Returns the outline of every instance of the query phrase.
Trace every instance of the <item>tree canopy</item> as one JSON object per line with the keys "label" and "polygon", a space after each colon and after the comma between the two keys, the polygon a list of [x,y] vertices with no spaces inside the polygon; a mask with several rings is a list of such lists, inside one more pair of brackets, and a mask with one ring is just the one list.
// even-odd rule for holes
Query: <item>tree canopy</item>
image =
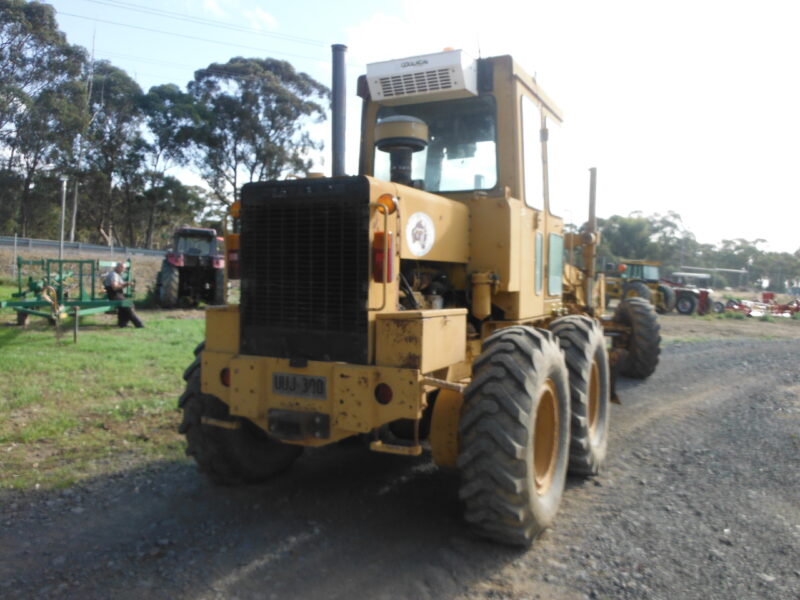
{"label": "tree canopy", "polygon": [[[60,177],[69,177],[72,237],[88,242],[148,247],[166,244],[176,226],[188,223],[202,224],[218,205],[230,204],[242,183],[294,174],[305,174],[312,165],[308,154],[322,147],[306,133],[307,124],[325,119],[326,87],[282,60],[238,57],[198,70],[185,90],[173,83],[153,87],[145,93],[129,74],[107,61],[91,61],[83,48],[70,45],[57,26],[54,9],[49,4],[19,0],[0,0],[0,233],[49,238],[56,238],[60,211]],[[176,168],[193,169],[207,183],[211,193],[183,184],[176,176]]]}

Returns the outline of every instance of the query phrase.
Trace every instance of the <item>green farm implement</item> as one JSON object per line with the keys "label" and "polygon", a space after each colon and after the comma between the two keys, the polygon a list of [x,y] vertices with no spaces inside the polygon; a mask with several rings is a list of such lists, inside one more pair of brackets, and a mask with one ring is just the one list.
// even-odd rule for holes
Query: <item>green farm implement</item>
{"label": "green farm implement", "polygon": [[[50,324],[57,325],[62,319],[73,317],[76,334],[79,317],[106,312],[122,306],[133,307],[133,286],[125,287],[125,300],[107,300],[100,277],[116,265],[115,261],[76,260],[68,259],[50,259],[30,260],[17,258],[17,280],[18,291],[12,295],[12,299],[0,301],[0,308],[12,308],[17,314],[17,324],[24,327],[30,315],[46,318]],[[132,281],[132,266],[130,260],[125,262],[127,268],[122,276],[124,281]]]}

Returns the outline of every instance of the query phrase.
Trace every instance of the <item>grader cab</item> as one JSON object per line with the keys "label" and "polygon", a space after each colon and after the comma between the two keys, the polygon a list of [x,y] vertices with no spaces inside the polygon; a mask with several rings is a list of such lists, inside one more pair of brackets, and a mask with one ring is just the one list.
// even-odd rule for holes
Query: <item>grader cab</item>
{"label": "grader cab", "polygon": [[[568,471],[584,475],[598,473],[606,453],[613,370],[643,378],[655,371],[659,350],[658,325],[651,305],[637,298],[622,302],[613,318],[603,319],[604,278],[594,272],[595,229],[592,185],[590,220],[580,233],[566,234],[563,219],[551,212],[547,149],[563,118],[559,109],[509,55],[475,60],[460,51],[445,52],[369,65],[357,88],[363,104],[359,175],[251,183],[242,188],[239,245],[241,304],[208,309],[206,338],[186,372],[187,388],[180,401],[184,414],[181,430],[201,470],[219,483],[257,482],[289,467],[305,447],[325,446],[346,438],[362,438],[372,451],[418,456],[429,448],[437,465],[459,469],[465,518],[480,535],[509,544],[529,544],[555,517]],[[577,252],[581,265],[565,265],[565,255]]]}

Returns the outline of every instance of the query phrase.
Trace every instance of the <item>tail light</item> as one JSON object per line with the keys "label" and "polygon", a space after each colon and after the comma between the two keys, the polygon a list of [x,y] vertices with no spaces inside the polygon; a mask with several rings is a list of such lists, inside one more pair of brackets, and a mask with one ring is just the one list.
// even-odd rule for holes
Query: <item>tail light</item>
{"label": "tail light", "polygon": [[241,279],[240,245],[240,235],[237,233],[226,235],[225,245],[226,249],[227,266],[228,280]]}
{"label": "tail light", "polygon": [[[393,236],[392,232],[375,232],[373,240],[373,277],[374,281],[380,283],[393,281]],[[389,255],[384,255],[385,249]],[[385,238],[388,234],[388,240]]]}
{"label": "tail light", "polygon": [[240,279],[241,275],[240,271],[239,250],[237,249],[235,250],[229,250],[227,254],[227,259],[228,279]]}
{"label": "tail light", "polygon": [[387,405],[392,401],[393,395],[393,390],[388,384],[384,383],[380,383],[375,387],[374,394],[375,398],[379,404],[383,405]]}

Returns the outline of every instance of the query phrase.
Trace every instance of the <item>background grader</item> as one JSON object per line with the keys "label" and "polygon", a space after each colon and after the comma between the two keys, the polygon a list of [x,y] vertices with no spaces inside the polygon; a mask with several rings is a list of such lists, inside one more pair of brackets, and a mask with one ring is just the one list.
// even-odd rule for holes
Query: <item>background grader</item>
{"label": "background grader", "polygon": [[[334,155],[334,177],[251,183],[242,188],[239,243],[241,304],[208,309],[206,338],[185,374],[187,386],[180,400],[188,452],[214,481],[227,484],[262,480],[289,467],[305,447],[318,447],[356,436],[374,451],[416,456],[429,447],[438,466],[458,468],[466,521],[481,535],[504,543],[527,545],[553,520],[561,499],[567,471],[583,475],[598,473],[606,454],[613,373],[645,379],[657,367],[660,338],[654,308],[640,297],[622,301],[612,319],[601,319],[605,287],[602,274],[595,274],[594,170],[591,177],[590,220],[579,234],[565,234],[563,220],[551,212],[548,173],[548,141],[557,134],[562,113],[535,82],[508,56],[472,60],[458,50],[369,65],[357,88],[363,103],[360,175],[344,176],[341,155]],[[343,131],[343,46],[334,46],[334,131]],[[564,264],[565,248],[580,256],[579,265]],[[344,147],[340,135],[334,135],[334,150]]]}

